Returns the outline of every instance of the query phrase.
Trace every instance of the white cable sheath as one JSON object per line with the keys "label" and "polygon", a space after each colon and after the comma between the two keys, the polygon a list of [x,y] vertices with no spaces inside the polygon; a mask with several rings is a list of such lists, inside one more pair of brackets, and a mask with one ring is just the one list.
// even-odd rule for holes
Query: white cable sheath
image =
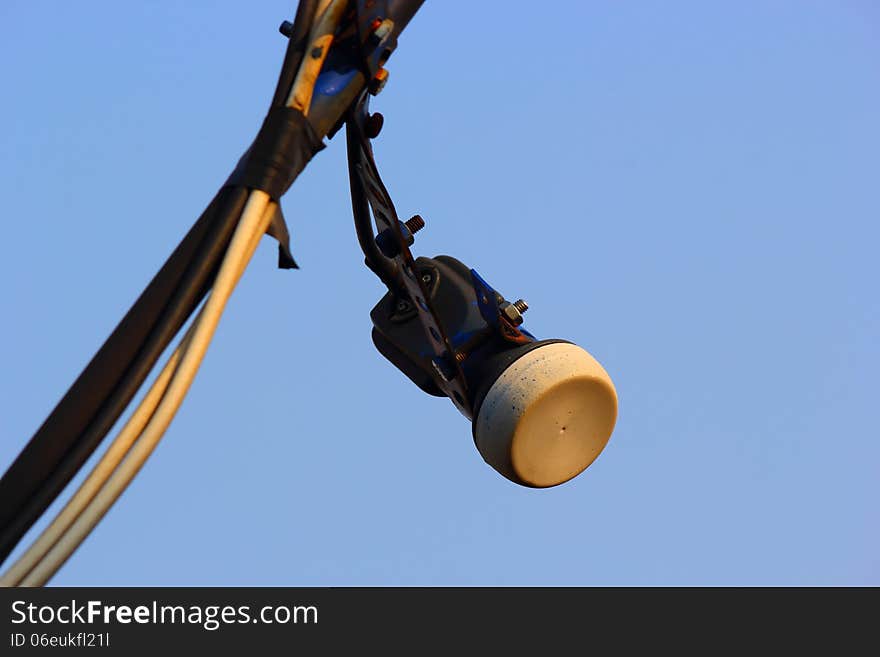
{"label": "white cable sheath", "polygon": [[67,503],[35,541],[0,578],[0,587],[16,586],[46,554],[82,512],[104,484],[134,443],[149,420],[162,398],[179,361],[181,353],[187,343],[197,319],[171,355],[148,392],[100,460]]}
{"label": "white cable sheath", "polygon": [[317,10],[316,17],[309,35],[309,41],[300,66],[287,99],[286,106],[298,109],[307,117],[310,106],[316,81],[333,41],[335,31],[348,4],[347,0],[323,0]]}
{"label": "white cable sheath", "polygon": [[[203,308],[159,374],[145,397],[102,457],[65,506],[36,540],[0,578],[0,586],[41,586],[50,579],[84,540],[130,483],[159,442],[173,418],[192,382],[218,324],[223,309],[270,223],[275,211],[275,205],[264,191],[252,190],[211,292]],[[321,0],[309,39],[310,44],[290,91],[287,104],[298,108],[307,115],[316,81],[333,40],[334,33],[348,0]]]}
{"label": "white cable sheath", "polygon": [[[106,478],[106,468],[97,473],[98,465],[81,488],[99,489],[43,556],[29,557],[29,561],[38,560],[31,570],[17,584],[23,586],[41,586],[53,576],[105,514],[135,476],[158,443],[173,418],[192,382],[218,324],[223,310],[233,290],[257,247],[259,240],[270,224],[275,208],[269,196],[261,190],[253,190],[249,197],[211,292],[191,333],[179,356],[179,361],[163,395],[140,435],[119,466]],[[135,414],[147,415],[149,410],[146,398]],[[72,512],[64,517],[65,524],[74,517]],[[52,537],[48,537],[41,545],[42,550]],[[124,450],[121,442],[115,454]],[[78,505],[88,497],[85,492]],[[152,389],[148,395],[155,402]],[[170,368],[170,363],[160,375]]]}
{"label": "white cable sheath", "polygon": [[[17,586],[21,581],[47,553],[74,522],[105,483],[137,439],[158,406],[194,330],[202,315],[200,311],[157,377],[150,389],[100,460],[67,503],[35,541],[0,578],[0,587]],[[270,204],[266,211],[271,215],[275,208],[275,204]],[[238,277],[243,274],[245,266],[241,266]],[[253,241],[255,250],[260,236]]]}

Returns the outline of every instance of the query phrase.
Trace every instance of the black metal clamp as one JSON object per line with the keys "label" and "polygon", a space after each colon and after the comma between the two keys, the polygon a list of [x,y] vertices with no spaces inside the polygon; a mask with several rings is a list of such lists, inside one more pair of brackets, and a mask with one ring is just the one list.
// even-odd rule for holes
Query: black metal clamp
{"label": "black metal clamp", "polygon": [[409,248],[412,243],[412,228],[399,220],[395,207],[377,169],[367,131],[369,120],[369,94],[363,93],[349,119],[348,125],[354,137],[348,140],[349,149],[350,171],[357,179],[352,186],[353,196],[358,191],[362,192],[370,207],[380,236],[379,243],[384,245],[382,256],[392,261],[395,265],[390,283],[411,299],[428,342],[432,348],[436,384],[468,418],[472,416],[466,380],[456,356],[456,351],[433,305],[428,285],[417,272],[414,258]]}

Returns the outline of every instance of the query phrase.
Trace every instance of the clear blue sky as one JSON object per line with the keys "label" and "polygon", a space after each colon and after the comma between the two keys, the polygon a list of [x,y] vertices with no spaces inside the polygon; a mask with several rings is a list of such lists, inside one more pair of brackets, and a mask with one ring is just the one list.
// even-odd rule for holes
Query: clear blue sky
{"label": "clear blue sky", "polygon": [[[387,117],[376,155],[401,214],[420,212],[429,222],[415,246],[421,255],[451,254],[475,267],[504,294],[529,300],[528,328],[541,337],[567,337],[591,351],[613,376],[621,400],[618,426],[605,452],[582,476],[558,488],[536,492],[507,482],[481,460],[466,422],[449,402],[423,395],[372,348],[368,313],[383,289],[362,265],[350,217],[343,139],[332,140],[283,200],[300,272],[276,271],[274,242],[265,239],[228,308],[193,390],[146,469],[54,581],[58,585],[880,584],[880,434],[878,430],[880,181],[880,12],[874,2],[565,2],[549,5],[427,0],[389,63],[391,82],[373,105]],[[254,134],[269,102],[285,45],[276,25],[293,14],[294,2],[6,2],[0,8],[2,258],[0,262],[0,461],[5,469],[221,184]]]}

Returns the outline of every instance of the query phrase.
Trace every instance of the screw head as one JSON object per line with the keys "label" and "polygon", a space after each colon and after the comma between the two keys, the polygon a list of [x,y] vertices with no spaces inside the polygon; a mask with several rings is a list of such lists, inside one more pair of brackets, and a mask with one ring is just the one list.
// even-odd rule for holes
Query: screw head
{"label": "screw head", "polygon": [[384,117],[380,112],[376,112],[369,115],[364,125],[366,136],[371,139],[376,138],[380,133],[384,124]]}
{"label": "screw head", "polygon": [[285,37],[290,38],[293,32],[294,25],[289,21],[285,20],[280,24],[279,28],[279,32]]}

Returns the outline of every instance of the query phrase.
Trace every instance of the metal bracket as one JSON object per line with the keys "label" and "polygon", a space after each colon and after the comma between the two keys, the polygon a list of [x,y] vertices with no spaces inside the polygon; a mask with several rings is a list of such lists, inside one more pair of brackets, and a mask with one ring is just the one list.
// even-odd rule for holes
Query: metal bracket
{"label": "metal bracket", "polygon": [[369,118],[369,93],[364,93],[356,104],[350,120],[357,138],[357,148],[349,149],[349,157],[353,159],[351,169],[358,177],[379,231],[384,231],[396,241],[398,252],[392,259],[397,265],[396,275],[398,287],[410,297],[416,310],[427,340],[434,353],[433,361],[437,386],[450,398],[462,414],[471,419],[472,411],[468,398],[466,381],[459,362],[456,357],[456,351],[433,305],[428,287],[416,270],[414,260],[390,196],[379,175],[366,129]]}
{"label": "metal bracket", "polygon": [[470,272],[479,310],[487,325],[498,332],[506,341],[516,344],[526,344],[535,340],[532,334],[512,324],[499,310],[499,305],[504,301],[504,297],[493,288],[479,275],[475,269],[471,269]]}

